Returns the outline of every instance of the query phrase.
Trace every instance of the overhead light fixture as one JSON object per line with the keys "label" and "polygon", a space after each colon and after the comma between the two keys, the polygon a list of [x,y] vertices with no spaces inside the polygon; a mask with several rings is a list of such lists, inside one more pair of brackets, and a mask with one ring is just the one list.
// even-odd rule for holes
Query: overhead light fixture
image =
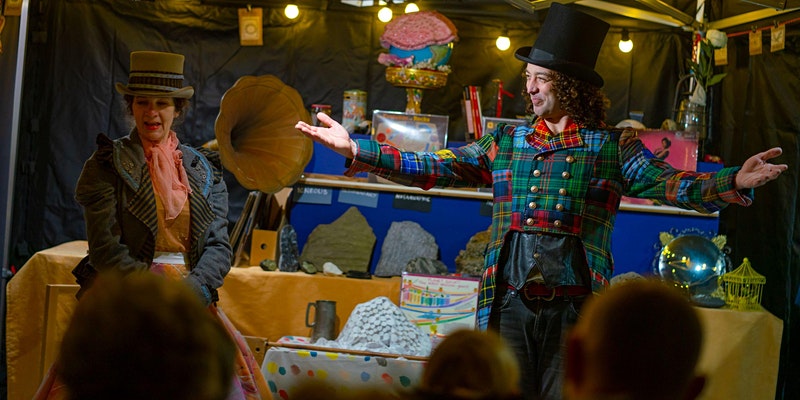
{"label": "overhead light fixture", "polygon": [[299,10],[297,5],[293,4],[289,4],[285,7],[284,12],[286,17],[290,19],[294,19],[298,17],[299,13]]}
{"label": "overhead light fixture", "polygon": [[508,37],[506,32],[505,31],[500,35],[498,36],[495,43],[497,48],[502,51],[507,51],[510,47],[510,38]]}
{"label": "overhead light fixture", "polygon": [[620,40],[618,45],[620,50],[624,53],[628,53],[632,50],[633,46],[632,40],[630,39],[630,35],[628,30],[624,28],[623,27],[621,40]]}
{"label": "overhead light fixture", "polygon": [[414,2],[410,2],[405,6],[405,10],[404,11],[406,14],[420,11],[418,6]]}
{"label": "overhead light fixture", "polygon": [[[385,1],[381,0],[376,1],[374,0],[340,0],[341,3],[357,7],[370,7],[376,5],[386,5]],[[404,0],[393,0],[391,3],[398,4],[404,3]]]}
{"label": "overhead light fixture", "polygon": [[341,0],[342,3],[345,4],[358,7],[369,7],[374,5],[378,2],[376,2],[372,0]]}
{"label": "overhead light fixture", "polygon": [[391,20],[393,16],[393,12],[392,11],[388,6],[383,6],[378,12],[378,19],[382,22],[387,23]]}

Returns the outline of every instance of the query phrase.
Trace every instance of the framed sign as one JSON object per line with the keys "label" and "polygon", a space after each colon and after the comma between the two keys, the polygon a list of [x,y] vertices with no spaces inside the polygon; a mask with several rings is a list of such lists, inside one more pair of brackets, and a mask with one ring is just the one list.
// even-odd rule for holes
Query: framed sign
{"label": "framed sign", "polygon": [[381,143],[391,145],[405,151],[435,151],[445,148],[447,144],[447,135],[449,116],[424,114],[415,114],[399,112],[375,110],[373,113],[372,130],[373,139]]}
{"label": "framed sign", "polygon": [[[682,170],[693,171],[697,169],[697,159],[698,143],[696,134],[680,131],[658,130],[639,130],[639,137],[647,149],[651,151],[656,158],[663,160],[670,164],[674,168]],[[645,199],[641,199],[623,196],[622,203],[649,205],[656,205],[653,200]]]}
{"label": "framed sign", "polygon": [[4,16],[20,16],[22,8],[22,0],[6,0],[2,11]]}
{"label": "framed sign", "polygon": [[475,325],[480,278],[415,274],[403,272],[400,297],[400,307],[409,320],[430,335],[444,335],[457,329],[473,329]]}
{"label": "framed sign", "polygon": [[482,120],[483,127],[482,131],[484,135],[492,132],[496,129],[498,124],[503,123],[509,125],[520,126],[524,126],[528,124],[528,121],[523,119],[511,119],[507,118],[487,117],[483,117]]}

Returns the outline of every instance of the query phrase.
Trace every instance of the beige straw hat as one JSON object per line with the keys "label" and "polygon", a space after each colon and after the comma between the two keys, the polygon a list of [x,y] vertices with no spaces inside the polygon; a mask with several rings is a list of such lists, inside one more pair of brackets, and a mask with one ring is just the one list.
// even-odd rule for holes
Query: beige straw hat
{"label": "beige straw hat", "polygon": [[130,54],[130,71],[128,85],[116,83],[116,89],[119,93],[136,96],[173,97],[180,98],[189,98],[193,96],[195,90],[190,86],[183,87],[183,76],[184,56],[179,54],[162,52],[146,51],[135,51]]}

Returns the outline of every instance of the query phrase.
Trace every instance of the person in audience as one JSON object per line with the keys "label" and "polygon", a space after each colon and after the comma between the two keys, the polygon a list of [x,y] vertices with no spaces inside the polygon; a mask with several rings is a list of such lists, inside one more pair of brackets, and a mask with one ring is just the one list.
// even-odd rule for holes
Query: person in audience
{"label": "person in audience", "polygon": [[231,388],[236,347],[228,334],[187,285],[145,272],[134,272],[124,276],[115,271],[101,273],[79,302],[63,337],[56,369],[63,382],[66,398],[72,400],[139,399],[190,400],[225,400]]}
{"label": "person in audience", "polygon": [[602,92],[603,78],[594,70],[609,24],[571,6],[552,2],[533,46],[517,49],[515,57],[524,62],[525,94],[531,113],[537,116],[529,126],[500,125],[473,143],[457,148],[442,149],[436,152],[408,152],[371,140],[353,140],[341,124],[321,112],[316,116],[325,126],[313,126],[299,120],[295,128],[350,160],[345,176],[367,171],[398,183],[429,189],[433,187],[491,187],[493,191],[493,219],[481,285],[477,315],[478,329],[496,329],[517,354],[521,371],[522,391],[526,398],[560,400],[563,383],[563,350],[567,333],[576,320],[582,304],[591,294],[606,287],[613,273],[611,234],[622,195],[658,200],[665,204],[711,214],[731,204],[751,205],[753,189],[777,178],[789,166],[769,163],[783,152],[778,146],[750,157],[742,166],[729,167],[712,174],[677,170],[647,151],[634,129],[617,129],[606,125],[607,96]]}
{"label": "person in audience", "polygon": [[564,399],[569,400],[590,400],[613,399],[636,400],[691,400],[699,397],[706,379],[695,371],[701,353],[702,329],[698,315],[685,296],[676,288],[656,279],[641,279],[613,285],[607,291],[587,302],[578,321],[567,339]]}
{"label": "person in audience", "polygon": [[327,379],[322,379],[310,378],[307,380],[301,381],[285,396],[293,400],[403,400],[400,394],[396,392],[392,386],[388,385],[344,386],[345,384]]}
{"label": "person in audience", "polygon": [[422,374],[420,385],[413,392],[410,398],[414,400],[427,400],[444,399],[455,400],[482,399],[486,400],[521,399],[519,388],[520,373],[516,358],[512,350],[496,332],[461,329],[446,335],[442,342],[434,348]]}
{"label": "person in audience", "polygon": [[[75,195],[84,210],[88,244],[88,256],[72,271],[81,287],[79,297],[90,288],[98,272],[113,271],[128,273],[148,271],[186,283],[229,332],[239,350],[235,359],[236,375],[233,399],[257,400],[272,397],[252,353],[241,335],[217,306],[219,288],[231,267],[232,253],[227,230],[228,194],[218,153],[204,148],[195,148],[181,143],[174,129],[185,113],[195,89],[183,85],[184,56],[180,54],[149,51],[135,51],[130,54],[130,70],[128,84],[116,83],[116,91],[123,96],[128,114],[132,117],[133,127],[128,135],[113,140],[102,133],[96,139],[98,148],[86,162],[76,185]],[[47,388],[40,388],[40,394],[46,396]]]}

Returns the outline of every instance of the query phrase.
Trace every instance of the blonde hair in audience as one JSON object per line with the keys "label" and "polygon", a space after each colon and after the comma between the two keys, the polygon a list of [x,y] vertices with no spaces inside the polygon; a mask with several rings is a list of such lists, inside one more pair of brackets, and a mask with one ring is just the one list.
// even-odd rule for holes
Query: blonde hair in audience
{"label": "blonde hair in audience", "polygon": [[425,393],[432,394],[437,393],[448,397],[471,398],[502,398],[516,396],[519,392],[520,373],[517,359],[512,351],[499,335],[492,331],[481,331],[462,329],[448,334],[445,338],[433,351],[422,375],[420,390]]}

